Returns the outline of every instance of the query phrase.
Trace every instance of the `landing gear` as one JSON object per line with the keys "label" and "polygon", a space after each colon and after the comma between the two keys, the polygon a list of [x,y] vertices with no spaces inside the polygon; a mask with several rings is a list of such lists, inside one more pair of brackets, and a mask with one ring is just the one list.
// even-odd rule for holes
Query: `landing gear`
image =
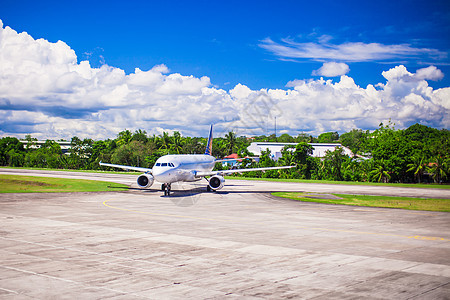
{"label": "landing gear", "polygon": [[171,186],[171,184],[169,183],[165,184],[162,184],[161,189],[163,192],[164,190],[164,196],[170,196]]}
{"label": "landing gear", "polygon": [[211,192],[211,188],[208,184],[206,188],[207,192]]}

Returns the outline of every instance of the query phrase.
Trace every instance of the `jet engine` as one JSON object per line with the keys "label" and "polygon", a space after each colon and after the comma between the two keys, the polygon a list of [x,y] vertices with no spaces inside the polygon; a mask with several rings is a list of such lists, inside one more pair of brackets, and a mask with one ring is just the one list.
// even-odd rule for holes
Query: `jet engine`
{"label": "jet engine", "polygon": [[219,175],[213,175],[209,180],[209,185],[211,189],[215,191],[215,190],[219,190],[219,189],[223,188],[225,181],[224,177],[223,177]]}
{"label": "jet engine", "polygon": [[137,183],[140,188],[146,188],[150,187],[153,183],[154,181],[154,177],[150,174],[145,174],[147,173],[140,175],[137,179]]}

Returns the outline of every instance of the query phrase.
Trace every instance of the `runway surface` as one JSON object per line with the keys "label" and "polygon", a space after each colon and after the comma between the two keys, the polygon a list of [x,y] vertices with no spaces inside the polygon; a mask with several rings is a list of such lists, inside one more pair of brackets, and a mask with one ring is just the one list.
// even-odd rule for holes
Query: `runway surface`
{"label": "runway surface", "polygon": [[[37,194],[0,194],[0,297],[7,299],[47,299],[53,297],[60,299],[113,299],[246,298],[351,299],[358,298],[381,299],[449,299],[450,292],[450,214],[446,213],[303,203],[272,197],[268,191],[352,192],[367,194],[422,195],[449,198],[449,192],[444,190],[340,186],[227,180],[225,188],[219,193],[204,193],[206,183],[173,185],[173,197],[163,197],[162,192],[156,189],[121,192]],[[38,171],[36,175],[98,179],[132,184],[136,176]]]}

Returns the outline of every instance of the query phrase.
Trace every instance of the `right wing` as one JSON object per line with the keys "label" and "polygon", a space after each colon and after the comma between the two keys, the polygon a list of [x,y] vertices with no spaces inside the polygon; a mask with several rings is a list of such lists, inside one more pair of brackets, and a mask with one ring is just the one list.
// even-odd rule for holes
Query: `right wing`
{"label": "right wing", "polygon": [[100,162],[99,164],[102,166],[106,166],[110,167],[119,168],[126,170],[130,170],[139,171],[152,174],[152,169],[147,168],[137,167],[121,165],[112,164],[104,163]]}
{"label": "right wing", "polygon": [[197,177],[211,176],[218,175],[223,175],[227,174],[238,173],[254,171],[265,171],[269,170],[286,169],[293,168],[297,166],[281,166],[279,167],[269,167],[257,168],[243,169],[223,170],[218,171],[202,172],[196,172],[195,175]]}

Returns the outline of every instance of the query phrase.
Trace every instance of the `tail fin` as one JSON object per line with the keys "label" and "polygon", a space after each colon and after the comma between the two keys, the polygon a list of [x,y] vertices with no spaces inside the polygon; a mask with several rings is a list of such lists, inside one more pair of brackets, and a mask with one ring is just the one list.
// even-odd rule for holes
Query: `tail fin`
{"label": "tail fin", "polygon": [[212,155],[212,148],[213,132],[213,126],[211,123],[210,131],[206,147],[205,155]]}

